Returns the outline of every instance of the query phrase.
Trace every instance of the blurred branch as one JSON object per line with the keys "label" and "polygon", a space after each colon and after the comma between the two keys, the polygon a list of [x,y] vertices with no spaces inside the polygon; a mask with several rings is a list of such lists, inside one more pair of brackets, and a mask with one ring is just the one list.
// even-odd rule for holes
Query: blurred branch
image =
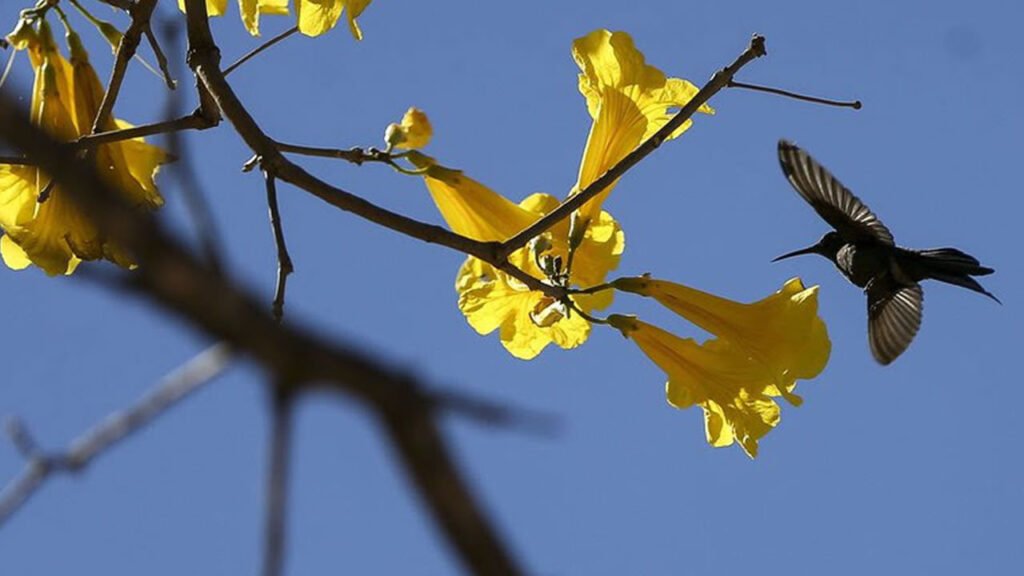
{"label": "blurred branch", "polygon": [[293,426],[294,399],[285,386],[276,386],[273,391],[271,420],[272,424],[265,511],[266,511],[263,576],[280,576],[283,572],[285,555],[288,484],[291,438]]}
{"label": "blurred branch", "polygon": [[764,36],[755,34],[747,47],[732,64],[716,72],[691,100],[686,103],[665,125],[584,189],[566,199],[562,204],[511,238],[501,244],[498,254],[503,259],[523,246],[533,238],[543,233],[581,207],[588,201],[599,194],[635,165],[659,147],[671,134],[696,113],[701,106],[728,84],[736,73],[748,63],[766,54]]}
{"label": "blurred branch", "polygon": [[47,454],[40,450],[25,427],[17,419],[8,422],[8,432],[12,440],[28,462],[20,475],[8,483],[0,493],[0,527],[4,524],[35,492],[53,473],[78,473],[87,467],[94,458],[147,425],[218,375],[226,368],[234,356],[229,345],[221,343],[210,347],[169,374],[129,409],[112,413],[101,422],[74,440],[66,451],[58,454]]}
{"label": "blurred branch", "polygon": [[[128,277],[128,285],[152,301],[188,320],[196,327],[251,356],[269,371],[276,386],[297,391],[325,389],[346,393],[372,411],[380,419],[407,473],[429,508],[436,522],[468,568],[479,574],[516,574],[521,572],[460,473],[437,424],[438,410],[457,411],[461,407],[435,397],[420,381],[349,346],[326,342],[299,328],[277,323],[255,297],[231,283],[225,276],[195,258],[169,237],[152,214],[134,210],[95,173],[95,168],[78,157],[73,147],[57,143],[29,122],[5,95],[0,94],[0,135],[17,150],[36,160],[40,168],[60,181],[61,188],[103,232],[134,255],[140,266]],[[205,0],[188,0],[189,21],[199,12],[205,18]],[[481,417],[477,411],[466,415]]]}

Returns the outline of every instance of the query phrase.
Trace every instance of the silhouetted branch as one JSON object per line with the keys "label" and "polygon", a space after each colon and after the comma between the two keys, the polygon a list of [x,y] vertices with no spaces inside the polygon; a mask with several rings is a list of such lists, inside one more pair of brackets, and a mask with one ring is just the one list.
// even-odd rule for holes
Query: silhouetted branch
{"label": "silhouetted branch", "polygon": [[41,451],[23,425],[16,420],[9,423],[9,435],[22,454],[28,461],[20,475],[6,485],[0,493],[0,527],[29,499],[48,477],[55,473],[78,473],[89,465],[93,459],[151,422],[217,376],[228,366],[233,357],[230,346],[222,343],[210,347],[168,375],[134,405],[126,410],[115,412],[73,441],[65,452],[49,455]]}

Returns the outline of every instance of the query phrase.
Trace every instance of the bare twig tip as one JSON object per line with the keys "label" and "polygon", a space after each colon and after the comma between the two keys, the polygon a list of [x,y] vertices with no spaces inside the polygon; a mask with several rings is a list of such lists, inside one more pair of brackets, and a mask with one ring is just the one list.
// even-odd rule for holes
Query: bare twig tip
{"label": "bare twig tip", "polygon": [[750,50],[757,57],[766,56],[767,54],[764,36],[755,33],[751,39]]}

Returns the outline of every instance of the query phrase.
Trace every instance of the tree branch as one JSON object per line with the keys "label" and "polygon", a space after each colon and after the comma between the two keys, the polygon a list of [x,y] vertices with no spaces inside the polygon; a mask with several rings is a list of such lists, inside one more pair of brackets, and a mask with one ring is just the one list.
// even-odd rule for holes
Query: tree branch
{"label": "tree branch", "polygon": [[503,260],[530,241],[570,215],[588,201],[599,194],[631,168],[655,150],[677,129],[714,95],[727,85],[736,73],[749,62],[766,54],[764,36],[754,35],[747,47],[732,64],[715,73],[691,100],[687,102],[673,118],[654,134],[588,186],[565,200],[561,205],[514,236],[503,242],[498,251],[498,256]]}

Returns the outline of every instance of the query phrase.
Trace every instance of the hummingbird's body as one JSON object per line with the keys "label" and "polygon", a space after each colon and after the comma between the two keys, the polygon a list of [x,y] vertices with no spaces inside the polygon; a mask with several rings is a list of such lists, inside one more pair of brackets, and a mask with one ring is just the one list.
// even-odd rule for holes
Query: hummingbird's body
{"label": "hummingbird's body", "polygon": [[876,361],[888,365],[907,348],[918,331],[923,310],[923,292],[918,282],[929,278],[961,286],[986,295],[999,301],[970,276],[991,274],[993,269],[981,266],[978,260],[959,250],[952,248],[912,250],[896,246],[889,230],[864,204],[803,150],[784,140],[779,140],[778,149],[780,163],[787,178],[796,190],[834,230],[827,233],[813,246],[780,256],[777,260],[802,254],[815,253],[828,258],[850,282],[864,289],[868,298],[869,344]]}

